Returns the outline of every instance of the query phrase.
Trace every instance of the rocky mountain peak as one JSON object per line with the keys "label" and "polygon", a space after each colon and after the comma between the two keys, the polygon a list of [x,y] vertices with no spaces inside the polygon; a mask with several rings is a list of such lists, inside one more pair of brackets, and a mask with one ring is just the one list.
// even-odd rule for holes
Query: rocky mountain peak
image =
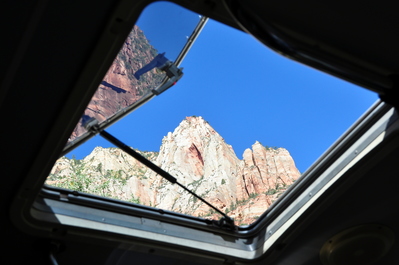
{"label": "rocky mountain peak", "polygon": [[201,116],[191,116],[185,118],[174,131],[171,135],[169,133],[167,137],[173,137],[177,143],[178,142],[182,144],[186,144],[186,141],[193,141],[199,144],[204,138],[214,136],[218,138],[223,139],[209,124],[208,122],[204,120]]}
{"label": "rocky mountain peak", "polygon": [[[257,141],[249,148],[244,151],[242,161],[237,157],[232,147],[201,117],[191,116],[184,119],[173,132],[169,132],[163,139],[159,152],[140,152],[145,156],[175,177],[178,181],[215,206],[236,219],[238,223],[251,223],[266,210],[277,197],[300,176],[292,158],[286,148],[266,147]],[[85,176],[90,180],[90,185],[79,187],[83,191],[107,196],[186,214],[211,218],[220,218],[205,205],[176,185],[171,184],[117,148],[106,148],[96,147],[90,155],[80,161],[61,158],[54,167],[51,176],[48,181],[51,185],[58,185],[77,177],[77,171],[80,177]]]}

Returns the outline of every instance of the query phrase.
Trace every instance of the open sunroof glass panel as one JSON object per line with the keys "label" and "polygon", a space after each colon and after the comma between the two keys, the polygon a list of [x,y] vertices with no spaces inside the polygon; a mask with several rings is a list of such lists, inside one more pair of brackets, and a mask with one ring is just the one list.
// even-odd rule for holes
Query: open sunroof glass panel
{"label": "open sunroof glass panel", "polygon": [[[131,31],[91,100],[80,120],[67,142],[63,154],[67,153],[92,136],[84,127],[85,122],[91,118],[95,118],[99,123],[100,128],[105,128],[146,102],[156,95],[161,93],[175,83],[182,75],[182,69],[177,69],[207,21],[207,18],[170,3],[164,2],[160,2],[147,7]],[[171,73],[165,69],[172,64],[175,70],[179,70],[177,74]]]}

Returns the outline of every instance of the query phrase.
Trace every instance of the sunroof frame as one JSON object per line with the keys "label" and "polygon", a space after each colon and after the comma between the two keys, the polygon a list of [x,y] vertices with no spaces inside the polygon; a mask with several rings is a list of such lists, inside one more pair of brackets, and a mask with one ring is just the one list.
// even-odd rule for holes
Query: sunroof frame
{"label": "sunroof frame", "polygon": [[356,167],[357,163],[366,157],[377,147],[384,143],[385,146],[393,144],[399,146],[399,142],[390,140],[399,132],[399,119],[393,108],[379,101],[353,125],[284,195],[253,224],[245,227],[237,227],[235,231],[222,229],[211,221],[186,215],[87,194],[46,186],[42,190],[29,211],[27,218],[32,225],[53,230],[65,229],[72,233],[109,240],[116,242],[122,241],[136,244],[142,240],[151,242],[164,250],[175,247],[183,248],[213,258],[220,255],[225,255],[234,260],[254,260],[266,255],[273,245],[284,238],[285,234],[310,212],[336,183],[345,181],[345,176]]}
{"label": "sunroof frame", "polygon": [[[245,261],[257,259],[268,254],[272,246],[282,240],[292,227],[308,215],[322,200],[326,193],[338,183],[344,181],[349,171],[353,172],[361,160],[366,158],[377,149],[399,147],[397,138],[399,127],[398,117],[393,108],[379,101],[365,114],[286,192],[258,221],[247,227],[238,227],[236,231],[223,230],[206,220],[115,200],[48,187],[42,187],[48,172],[33,166],[15,199],[11,209],[12,221],[22,230],[30,233],[61,240],[75,237],[97,239],[104,243],[113,244],[120,243],[150,245],[173,252],[178,245],[179,251],[212,259],[228,256],[230,261]],[[97,61],[94,55],[87,67],[91,69]],[[88,71],[90,77],[96,76],[95,80],[99,83],[101,79],[92,72]],[[75,97],[83,93],[78,88]],[[101,49],[97,49],[94,53],[101,54]],[[93,92],[95,88],[91,87],[88,93]],[[70,121],[76,122],[78,116]],[[49,155],[38,154],[45,158]],[[106,46],[112,46],[110,41]],[[77,86],[86,83],[82,81]],[[109,58],[108,63],[113,63]]]}

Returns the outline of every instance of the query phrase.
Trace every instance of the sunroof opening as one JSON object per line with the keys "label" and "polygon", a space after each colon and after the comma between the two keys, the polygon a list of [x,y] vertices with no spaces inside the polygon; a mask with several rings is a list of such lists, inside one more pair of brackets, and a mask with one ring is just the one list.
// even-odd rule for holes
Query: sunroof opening
{"label": "sunroof opening", "polygon": [[[94,116],[102,125],[119,120],[107,130],[172,175],[181,183],[235,220],[236,225],[249,225],[259,218],[282,193],[353,123],[377,100],[377,95],[369,91],[284,58],[265,47],[249,35],[211,20],[205,26],[195,43],[182,62],[181,52],[190,40],[193,32],[204,17],[170,3],[159,2],[147,7],[129,36],[88,107],[68,143],[67,150],[72,149],[89,136],[83,125],[84,120]],[[45,184],[53,186],[130,202],[209,219],[219,219],[220,215],[203,203],[177,186],[170,183],[119,149],[114,147],[97,135],[59,159],[54,166]],[[151,63],[158,54],[184,68],[184,75],[175,86],[153,100],[147,101],[153,95],[152,91],[164,83],[166,76],[161,65]],[[130,110],[136,110],[122,119],[117,120]],[[151,69],[145,73],[142,69],[149,65]],[[148,102],[138,109],[143,102]]]}

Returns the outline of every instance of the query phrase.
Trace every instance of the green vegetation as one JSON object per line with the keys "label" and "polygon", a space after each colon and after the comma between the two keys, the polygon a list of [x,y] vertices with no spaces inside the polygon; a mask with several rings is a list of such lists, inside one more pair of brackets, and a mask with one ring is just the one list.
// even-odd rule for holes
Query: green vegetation
{"label": "green vegetation", "polygon": [[291,185],[286,185],[285,183],[281,184],[278,183],[274,189],[270,189],[265,192],[266,195],[273,195],[279,192],[278,197]]}
{"label": "green vegetation", "polygon": [[264,145],[260,142],[258,141],[260,144],[268,150],[270,151],[274,150],[278,150],[279,148],[280,147],[272,146]]}
{"label": "green vegetation", "polygon": [[128,201],[136,204],[141,204],[140,201],[140,199],[135,197],[132,195],[132,198]]}
{"label": "green vegetation", "polygon": [[277,193],[279,191],[276,189],[270,189],[264,193],[267,195],[272,195]]}
{"label": "green vegetation", "polygon": [[[139,166],[128,169],[125,168],[117,170],[110,170],[108,164],[98,162],[98,160],[78,160],[73,156],[70,160],[64,157],[58,173],[52,174],[47,178],[50,185],[67,189],[111,198],[120,199],[137,204],[141,204],[140,198],[133,195],[129,198],[129,193],[126,194],[122,188],[127,185],[130,178],[136,178],[144,183],[153,183],[144,180],[148,178],[146,174],[147,168],[143,166]],[[188,184],[187,187],[200,196],[204,198],[208,197],[210,193],[218,193],[218,188],[222,185],[229,183],[229,179],[223,177],[217,181],[215,179],[209,183],[205,183],[208,187],[206,190],[198,189],[206,178],[202,177]],[[257,202],[256,198],[261,194],[253,192],[246,199],[236,200],[227,205],[223,206],[222,211],[231,215],[233,211],[235,216],[241,216],[239,212],[235,210],[239,207]],[[262,196],[267,195],[273,200],[279,197],[289,186],[279,182],[275,187],[264,192]],[[110,148],[109,153],[116,159],[115,163],[127,162],[128,156],[117,149]],[[196,197],[190,196],[187,203],[192,207],[188,210],[187,214],[193,213],[197,209],[203,205]],[[160,153],[152,152],[135,150],[150,160],[154,161]],[[168,188],[169,182],[163,179],[159,182],[155,182],[158,189]],[[175,164],[171,169],[171,175],[182,175],[183,173]],[[216,211],[210,208],[208,212],[204,213],[200,217],[216,216]],[[179,197],[175,197],[173,205],[175,205]],[[260,216],[255,216],[250,219],[256,220]],[[268,148],[277,149],[277,147],[265,147]],[[176,211],[180,210],[175,208]]]}
{"label": "green vegetation", "polygon": [[266,149],[270,151],[273,150],[275,151],[279,149],[279,147],[273,146],[264,146]]}
{"label": "green vegetation", "polygon": [[[138,170],[128,173],[121,169],[117,170],[113,170],[105,169],[101,162],[94,166],[89,166],[84,163],[83,160],[79,160],[74,157],[70,159],[64,157],[64,163],[69,163],[70,166],[70,170],[65,171],[67,175],[60,173],[50,175],[47,180],[47,184],[57,187],[75,191],[97,195],[105,197],[119,199],[118,189],[120,193],[122,187],[126,185],[129,178],[133,175],[143,179],[147,179],[144,175],[145,172]],[[124,200],[135,203],[140,203],[139,198],[131,197],[133,198]],[[93,163],[92,159],[89,163]]]}
{"label": "green vegetation", "polygon": [[216,213],[217,212],[213,209],[210,209],[207,214],[203,215],[205,216],[203,217],[210,216]]}
{"label": "green vegetation", "polygon": [[102,163],[99,163],[97,166],[97,171],[101,173],[102,173]]}

